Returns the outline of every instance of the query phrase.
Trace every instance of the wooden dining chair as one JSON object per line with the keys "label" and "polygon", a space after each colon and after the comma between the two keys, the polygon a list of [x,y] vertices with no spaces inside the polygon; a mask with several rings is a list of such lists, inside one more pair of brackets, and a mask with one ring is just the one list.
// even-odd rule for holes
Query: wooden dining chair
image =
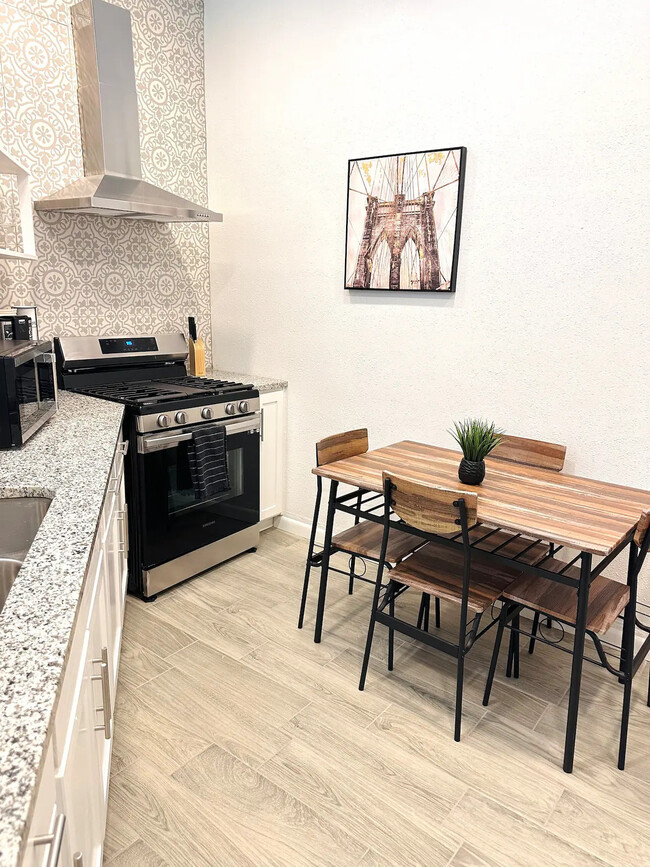
{"label": "wooden dining chair", "polygon": [[[388,669],[393,670],[394,654],[394,632],[398,631],[456,658],[457,668],[454,738],[458,742],[461,733],[464,660],[477,638],[481,617],[521,573],[515,565],[493,563],[472,546],[470,531],[477,523],[478,494],[469,492],[446,489],[420,483],[384,472],[384,516],[381,550],[359,687],[363,691],[365,685],[376,622],[389,627]],[[395,616],[395,600],[410,588],[446,600],[459,606],[460,616],[457,642],[449,641]],[[426,544],[390,571],[387,585],[383,584],[389,535],[393,530],[392,512],[400,518],[399,529],[425,540]],[[439,540],[441,535],[454,535],[445,543]]]}
{"label": "wooden dining chair", "polygon": [[[330,566],[328,570],[348,575],[348,593],[353,594],[355,577],[362,578],[355,573],[357,558],[377,562],[381,553],[382,525],[372,521],[361,521],[358,513],[354,520],[354,525],[332,537],[330,551],[347,553],[350,557],[349,571],[344,573],[340,569]],[[320,466],[364,454],[368,451],[368,432],[366,428],[346,432],[321,439],[316,445],[316,464]],[[311,568],[319,565],[320,559],[314,556],[315,541],[322,494],[322,479],[317,475],[317,494],[309,545],[301,601],[298,628],[303,627]],[[396,530],[390,533],[386,555],[387,563],[391,566],[396,565],[423,544],[411,535]],[[356,509],[360,510],[363,496],[368,492],[359,489]]]}
{"label": "wooden dining chair", "polygon": [[490,457],[500,460],[538,468],[559,471],[563,470],[566,453],[566,446],[527,438],[503,434],[500,443],[490,454]]}
{"label": "wooden dining chair", "polygon": [[[567,447],[563,445],[511,435],[503,434],[499,445],[491,452],[490,457],[503,461],[541,469],[545,469],[560,472],[564,467]],[[537,612],[534,616],[528,650],[529,654],[533,653],[539,625],[540,616]],[[507,671],[509,676],[512,669],[514,660],[518,653],[518,646],[515,646],[515,632],[511,636],[511,645],[509,650]],[[544,546],[542,555],[537,562],[549,554],[554,554],[554,545],[550,542],[548,549]],[[545,625],[550,626],[550,618]],[[515,669],[519,662],[514,662]]]}
{"label": "wooden dining chair", "polygon": [[[632,681],[650,647],[649,638],[635,656],[635,625],[639,625],[636,613],[637,579],[650,543],[650,512],[644,512],[640,517],[633,540],[631,555],[634,565],[628,585],[600,573],[590,583],[586,631],[593,642],[598,656],[598,663],[616,677],[624,686],[624,692],[619,747],[618,768],[624,770],[625,762]],[[520,578],[510,585],[503,593],[504,604],[499,618],[491,662],[486,683],[483,704],[488,705],[501,642],[506,627],[519,634],[519,612],[526,608],[538,615],[546,615],[564,626],[576,627],[577,597],[575,588],[538,575],[522,574]],[[624,618],[618,670],[609,661],[601,638],[620,617]],[[559,572],[576,580],[580,579],[580,568],[576,565],[567,566],[564,562],[552,558],[544,563],[544,568]],[[537,640],[553,646],[556,642],[538,636]],[[650,705],[650,684],[648,702]],[[649,633],[650,628],[642,627]]]}

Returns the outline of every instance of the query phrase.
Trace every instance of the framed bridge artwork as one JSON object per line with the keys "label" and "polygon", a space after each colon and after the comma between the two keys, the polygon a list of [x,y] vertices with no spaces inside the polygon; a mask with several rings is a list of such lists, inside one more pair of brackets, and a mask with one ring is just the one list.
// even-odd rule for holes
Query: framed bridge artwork
{"label": "framed bridge artwork", "polygon": [[456,287],[466,156],[466,147],[452,148],[349,160],[348,170],[348,194],[346,232],[346,289],[357,290],[454,292]]}

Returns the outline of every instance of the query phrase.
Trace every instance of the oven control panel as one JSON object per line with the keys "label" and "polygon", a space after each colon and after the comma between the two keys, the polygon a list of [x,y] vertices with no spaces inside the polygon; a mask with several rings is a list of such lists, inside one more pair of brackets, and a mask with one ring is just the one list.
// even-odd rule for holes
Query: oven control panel
{"label": "oven control panel", "polygon": [[208,421],[230,420],[234,416],[241,416],[259,411],[260,407],[259,397],[255,396],[244,400],[234,401],[225,401],[204,406],[186,408],[181,411],[173,411],[137,416],[137,430],[141,433],[146,433],[163,430],[167,430]]}
{"label": "oven control panel", "polygon": [[155,337],[126,337],[124,338],[100,338],[99,343],[102,354],[121,354],[145,352],[158,352],[158,345]]}

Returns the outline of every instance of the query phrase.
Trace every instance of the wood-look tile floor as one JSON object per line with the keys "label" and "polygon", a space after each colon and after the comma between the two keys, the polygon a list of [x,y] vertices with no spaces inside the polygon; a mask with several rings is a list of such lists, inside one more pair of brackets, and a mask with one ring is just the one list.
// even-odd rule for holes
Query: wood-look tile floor
{"label": "wood-look tile floor", "polygon": [[[115,737],[104,861],[112,867],[212,867],[320,865],[493,867],[539,865],[650,865],[650,708],[645,707],[645,675],[635,683],[627,771],[620,773],[615,764],[621,697],[619,685],[601,669],[586,666],[574,775],[563,774],[561,765],[570,657],[540,644],[533,655],[523,654],[519,681],[505,679],[503,652],[489,709],[480,703],[494,632],[483,637],[468,656],[463,738],[457,745],[451,736],[455,673],[452,659],[397,637],[394,672],[386,672],[386,631],[379,625],[366,690],[357,688],[371,589],[361,583],[350,598],[343,576],[331,576],[323,643],[312,643],[316,574],[304,631],[295,628],[307,543],[273,529],[263,534],[258,553],[245,555],[168,592],[151,604],[128,598],[115,718]],[[454,628],[455,609],[443,605],[443,629]],[[415,610],[416,596],[400,603]]]}

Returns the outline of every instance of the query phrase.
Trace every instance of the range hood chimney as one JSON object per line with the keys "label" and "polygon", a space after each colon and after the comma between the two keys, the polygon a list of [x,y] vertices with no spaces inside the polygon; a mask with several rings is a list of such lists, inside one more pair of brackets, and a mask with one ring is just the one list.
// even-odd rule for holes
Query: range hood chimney
{"label": "range hood chimney", "polygon": [[195,222],[222,221],[223,216],[142,180],[141,170],[138,110],[130,11],[101,0],[82,0],[71,9],[77,73],[82,145],[85,176],[47,197],[35,202],[35,209],[168,222]]}

